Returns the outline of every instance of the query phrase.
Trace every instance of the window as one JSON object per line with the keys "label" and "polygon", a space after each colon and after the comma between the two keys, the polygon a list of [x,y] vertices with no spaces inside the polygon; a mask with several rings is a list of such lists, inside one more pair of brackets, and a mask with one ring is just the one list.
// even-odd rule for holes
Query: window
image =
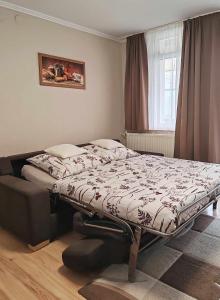
{"label": "window", "polygon": [[149,124],[150,130],[175,130],[176,114],[177,102],[179,83],[180,67],[181,59],[182,39],[183,23],[176,23],[153,30],[151,30],[146,33],[146,37],[148,52],[149,96],[148,102],[149,118]]}

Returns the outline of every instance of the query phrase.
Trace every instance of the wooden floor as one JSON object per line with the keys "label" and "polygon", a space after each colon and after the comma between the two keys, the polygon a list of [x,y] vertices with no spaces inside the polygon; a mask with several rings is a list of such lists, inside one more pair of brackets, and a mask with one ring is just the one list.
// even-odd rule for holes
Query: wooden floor
{"label": "wooden floor", "polygon": [[76,239],[80,239],[82,236],[71,233],[52,243],[38,251],[32,252],[21,242],[12,235],[0,228],[0,300],[20,300],[45,299],[80,300],[85,299],[78,294],[78,289],[93,279],[95,274],[85,274],[73,273],[63,266],[61,255],[63,250]]}
{"label": "wooden floor", "polygon": [[[81,236],[75,233],[71,233],[62,237],[58,240],[53,242],[40,250],[32,253],[22,242],[18,240],[12,235],[0,228],[0,300],[20,300],[45,299],[80,300],[85,299],[78,294],[78,289],[83,286],[94,278],[96,274],[87,274],[73,273],[63,266],[61,256],[63,250],[75,240],[83,238]],[[208,214],[220,217],[220,206],[219,204],[217,210],[213,210],[211,206],[206,212]]]}

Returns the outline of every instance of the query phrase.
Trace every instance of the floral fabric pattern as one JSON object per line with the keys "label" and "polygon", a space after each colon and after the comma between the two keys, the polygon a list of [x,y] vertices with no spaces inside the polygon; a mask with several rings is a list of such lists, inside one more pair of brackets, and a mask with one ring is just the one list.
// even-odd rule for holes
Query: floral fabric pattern
{"label": "floral fabric pattern", "polygon": [[109,161],[118,160],[122,160],[127,159],[133,157],[135,157],[141,155],[132,150],[125,147],[121,147],[112,149],[107,149],[94,145],[89,145],[84,147],[85,149],[94,154],[99,156],[104,159]]}
{"label": "floral fabric pattern", "polygon": [[27,159],[30,163],[41,169],[45,171],[57,179],[61,179],[69,176],[72,175],[78,174],[82,172],[91,168],[95,168],[103,164],[107,163],[107,161],[103,159],[98,156],[91,153],[87,153],[63,159],[52,155],[46,154],[41,154],[36,156],[32,158]]}
{"label": "floral fabric pattern", "polygon": [[[57,181],[54,187],[54,191],[74,199],[81,203],[89,205],[98,210],[109,213],[124,219],[164,233],[171,233],[182,223],[193,215],[211,199],[206,195],[220,185],[220,165],[155,156],[142,155],[134,158],[112,162],[103,166],[82,173],[76,176],[71,176],[65,179]],[[182,210],[201,198],[201,200],[191,208],[181,213]]]}

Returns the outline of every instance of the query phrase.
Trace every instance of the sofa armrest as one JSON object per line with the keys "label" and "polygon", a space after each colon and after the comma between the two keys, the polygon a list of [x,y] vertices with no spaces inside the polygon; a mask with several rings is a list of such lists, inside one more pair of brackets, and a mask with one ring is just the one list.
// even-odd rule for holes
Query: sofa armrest
{"label": "sofa armrest", "polygon": [[30,245],[34,246],[50,239],[50,200],[48,191],[43,189],[32,183],[16,177],[8,175],[0,176],[0,224],[7,229],[11,231]]}
{"label": "sofa armrest", "polygon": [[0,175],[7,175],[11,174],[12,176],[13,172],[13,171],[10,160],[6,157],[0,157]]}
{"label": "sofa armrest", "polygon": [[135,150],[136,152],[142,155],[153,155],[160,156],[164,156],[164,154],[163,153],[151,152],[147,151]]}

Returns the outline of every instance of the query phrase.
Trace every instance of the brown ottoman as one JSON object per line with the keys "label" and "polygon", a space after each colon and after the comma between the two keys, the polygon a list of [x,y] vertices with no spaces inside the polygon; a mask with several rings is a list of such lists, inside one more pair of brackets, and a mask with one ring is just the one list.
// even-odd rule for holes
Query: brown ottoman
{"label": "brown ottoman", "polygon": [[92,239],[88,238],[74,242],[74,244],[69,247],[63,252],[62,257],[64,265],[69,268],[75,270],[79,271],[83,271],[87,270],[88,271],[102,268],[111,264],[123,263],[128,259],[129,249],[129,243],[126,241],[119,241],[111,238],[107,239]]}

